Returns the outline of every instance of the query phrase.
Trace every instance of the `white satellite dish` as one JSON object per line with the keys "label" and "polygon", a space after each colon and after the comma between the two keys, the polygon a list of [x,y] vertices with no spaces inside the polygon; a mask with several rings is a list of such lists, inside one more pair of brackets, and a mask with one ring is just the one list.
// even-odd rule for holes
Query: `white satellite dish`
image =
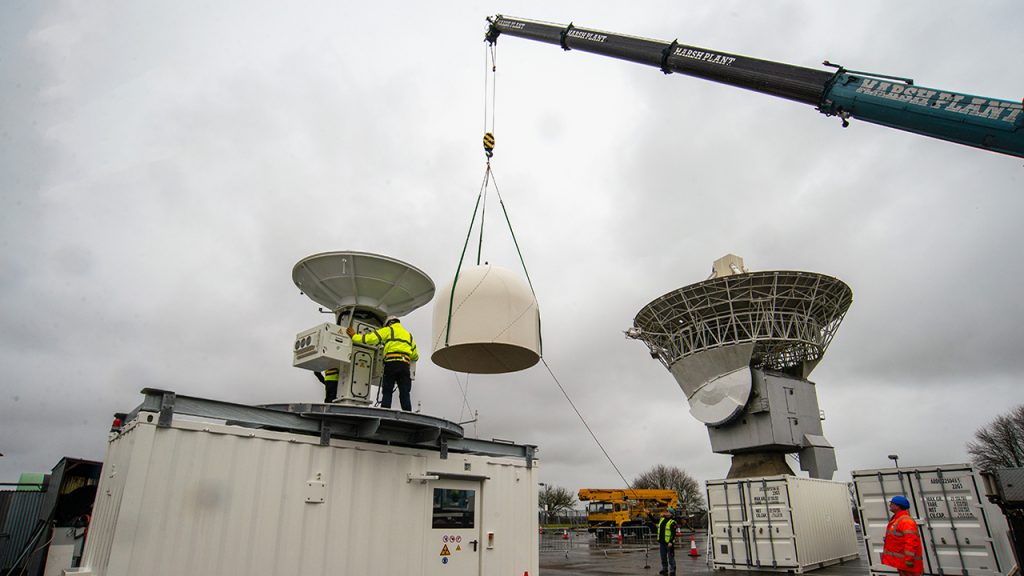
{"label": "white satellite dish", "polygon": [[691,415],[705,424],[711,426],[716,426],[729,422],[740,414],[750,397],[752,386],[751,374],[748,367],[744,366],[730,372],[718,376],[707,382],[695,391],[688,399]]}
{"label": "white satellite dish", "polygon": [[292,277],[296,286],[313,301],[333,311],[349,308],[372,309],[384,315],[403,316],[429,302],[434,295],[435,287],[430,277],[412,265],[389,257],[368,253],[347,251],[316,254],[300,260],[293,268]]}

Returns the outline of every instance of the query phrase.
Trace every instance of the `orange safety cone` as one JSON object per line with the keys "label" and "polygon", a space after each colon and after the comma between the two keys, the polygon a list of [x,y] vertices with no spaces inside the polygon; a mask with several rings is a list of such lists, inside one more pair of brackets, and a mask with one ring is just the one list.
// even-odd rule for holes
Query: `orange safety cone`
{"label": "orange safety cone", "polygon": [[617,537],[619,544],[622,544],[623,542],[623,535],[621,527],[620,526]]}
{"label": "orange safety cone", "polygon": [[697,557],[700,555],[695,542],[695,538],[691,535],[691,545],[690,549],[689,556],[693,557]]}
{"label": "orange safety cone", "polygon": [[564,531],[563,529],[563,535],[562,539],[564,540],[568,540],[569,538],[568,532],[566,528]]}

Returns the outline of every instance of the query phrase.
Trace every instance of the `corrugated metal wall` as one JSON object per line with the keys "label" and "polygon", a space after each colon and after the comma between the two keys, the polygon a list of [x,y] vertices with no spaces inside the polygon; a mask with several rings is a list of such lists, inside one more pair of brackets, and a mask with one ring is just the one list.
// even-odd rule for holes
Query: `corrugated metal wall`
{"label": "corrugated metal wall", "polygon": [[798,553],[801,564],[806,566],[858,555],[858,544],[854,523],[850,493],[847,483],[810,478],[790,477],[788,481],[791,501],[799,504],[793,506],[794,523],[799,539]]}
{"label": "corrugated metal wall", "polygon": [[0,496],[0,570],[7,570],[12,567],[24,549],[26,544],[38,525],[40,509],[47,493],[41,492],[17,491],[1,491]]}
{"label": "corrugated metal wall", "polygon": [[709,481],[707,485],[709,508],[709,534],[715,567],[801,572],[857,557],[858,546],[846,483],[790,476],[775,477]]}
{"label": "corrugated metal wall", "polygon": [[538,564],[536,517],[536,469],[527,469],[524,460],[452,453],[445,460],[435,451],[335,440],[327,448],[311,436],[178,420],[170,429],[140,422],[110,442],[82,567],[99,576],[206,574],[258,576],[293,574],[324,576],[337,574],[428,575],[444,568],[434,549],[426,550],[424,537],[431,529],[432,481],[413,479],[436,473],[462,477],[470,470],[481,477],[481,533],[495,532],[495,548],[480,550],[482,573],[536,573]]}

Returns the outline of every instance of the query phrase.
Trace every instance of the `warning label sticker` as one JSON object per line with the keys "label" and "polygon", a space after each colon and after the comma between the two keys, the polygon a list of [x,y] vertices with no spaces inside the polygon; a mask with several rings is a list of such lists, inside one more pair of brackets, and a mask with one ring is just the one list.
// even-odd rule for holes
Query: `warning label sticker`
{"label": "warning label sticker", "polygon": [[440,556],[450,556],[451,554],[447,546],[448,545],[444,545],[440,553]]}

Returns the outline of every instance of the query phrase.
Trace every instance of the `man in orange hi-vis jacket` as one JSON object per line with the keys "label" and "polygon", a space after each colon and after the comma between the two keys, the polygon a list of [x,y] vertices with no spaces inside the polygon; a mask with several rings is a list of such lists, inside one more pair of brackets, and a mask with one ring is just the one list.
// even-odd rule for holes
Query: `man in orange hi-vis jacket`
{"label": "man in orange hi-vis jacket", "polygon": [[915,576],[923,573],[923,551],[917,524],[909,514],[910,503],[905,496],[899,495],[892,498],[889,502],[889,508],[893,515],[887,526],[881,557],[882,564],[896,568],[901,576]]}

